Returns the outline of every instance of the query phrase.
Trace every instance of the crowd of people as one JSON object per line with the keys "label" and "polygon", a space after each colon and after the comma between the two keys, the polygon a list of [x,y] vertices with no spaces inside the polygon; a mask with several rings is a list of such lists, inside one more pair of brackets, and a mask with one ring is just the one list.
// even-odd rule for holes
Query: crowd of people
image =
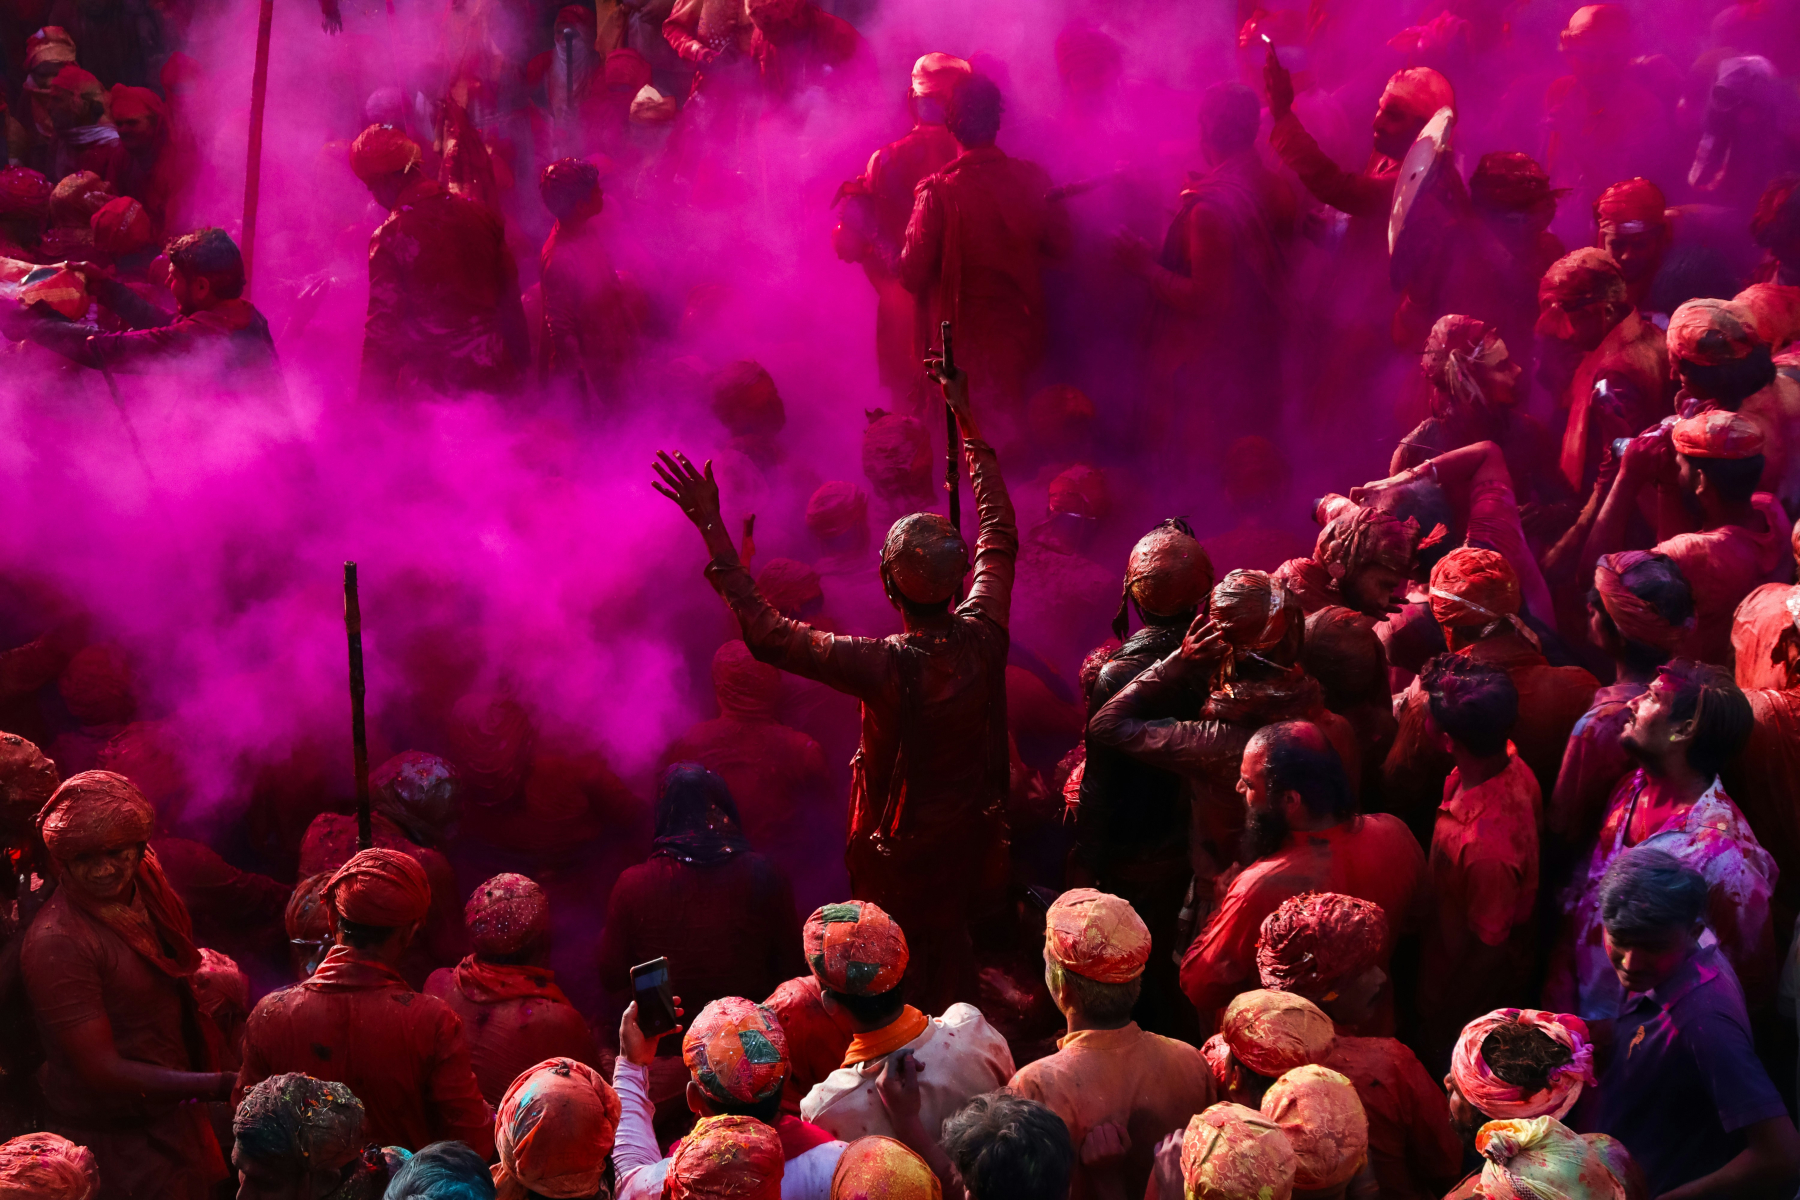
{"label": "crowd of people", "polygon": [[[334,402],[349,413],[485,410],[529,433],[534,487],[566,499],[565,447],[653,437],[656,548],[716,592],[697,607],[644,567],[633,617],[579,616],[536,640],[665,638],[664,668],[708,677],[718,713],[627,756],[477,658],[473,593],[421,574],[405,597],[424,623],[383,646],[399,686],[370,721],[377,765],[353,792],[302,742],[242,751],[232,805],[197,804],[199,764],[174,715],[209,667],[151,654],[117,607],[126,569],[84,596],[78,572],[9,556],[0,624],[0,1197],[39,1200],[1289,1200],[1792,1198],[1800,1166],[1800,3],[1555,6],[1546,0],[1218,4],[1227,44],[1186,76],[1147,68],[1178,29],[1137,10],[1072,14],[1053,43],[1062,113],[1033,112],[1001,56],[921,46],[897,0],[613,0],[522,13],[456,0],[434,58],[372,96],[321,159],[370,197],[364,340]],[[312,323],[334,282],[249,253],[255,215],[211,225],[216,77],[187,52],[216,15],[192,4],[22,2],[0,20],[8,163],[0,173],[0,334],[7,406],[104,385],[149,484],[160,486],[129,414],[164,383],[221,414],[282,410],[333,368]],[[620,221],[608,196],[713,230],[770,209],[746,181],[818,122],[861,126],[904,64],[905,118],[817,213],[816,239],[870,284],[854,313],[820,312],[818,359],[861,363],[860,460],[760,362],[716,352],[746,308],[704,270],[706,238],[646,274],[652,221]],[[289,570],[228,544],[220,570],[231,605],[263,603]],[[323,38],[379,18],[322,0]],[[1171,106],[1198,117],[1175,151],[1160,134]]]}

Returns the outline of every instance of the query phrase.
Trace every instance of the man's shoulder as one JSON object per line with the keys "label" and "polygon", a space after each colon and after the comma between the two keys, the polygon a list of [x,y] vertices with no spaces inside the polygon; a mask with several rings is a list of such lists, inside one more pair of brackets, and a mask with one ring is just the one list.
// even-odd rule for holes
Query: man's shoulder
{"label": "man's shoulder", "polygon": [[60,887],[39,912],[25,932],[21,945],[21,954],[28,958],[46,955],[82,954],[86,957],[99,949],[99,930],[69,899]]}
{"label": "man's shoulder", "polygon": [[1417,849],[1417,840],[1408,827],[1398,816],[1386,813],[1369,813],[1362,815],[1353,821],[1349,834],[1350,839],[1391,846],[1405,842]]}

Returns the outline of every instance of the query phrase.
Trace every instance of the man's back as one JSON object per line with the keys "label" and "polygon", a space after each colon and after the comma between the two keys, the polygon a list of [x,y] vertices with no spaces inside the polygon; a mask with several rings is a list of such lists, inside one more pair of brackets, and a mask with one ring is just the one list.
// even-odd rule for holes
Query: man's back
{"label": "man's back", "polygon": [[[920,1120],[926,1130],[935,1130],[973,1096],[1000,1089],[1015,1072],[1008,1043],[972,1005],[960,1003],[948,1007],[941,1017],[929,1019],[923,1032],[903,1048],[910,1047],[923,1068],[918,1081],[922,1096]],[[877,1084],[889,1055],[839,1068],[812,1089],[802,1103],[801,1116],[847,1142],[870,1135],[895,1136]]]}
{"label": "man's back", "polygon": [[561,994],[549,969],[486,963],[471,958],[455,968],[437,970],[427,982],[425,995],[441,1000],[461,1021],[475,1075],[484,1100],[497,1108],[512,1083],[529,1068],[553,1058],[567,1058],[598,1068],[598,1059],[593,1036],[581,1014]]}

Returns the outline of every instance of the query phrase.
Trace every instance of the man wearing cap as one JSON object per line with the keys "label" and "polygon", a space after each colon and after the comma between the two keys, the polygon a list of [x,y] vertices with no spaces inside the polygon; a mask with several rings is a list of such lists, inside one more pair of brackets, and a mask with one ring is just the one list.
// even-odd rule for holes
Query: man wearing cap
{"label": "man wearing cap", "polygon": [[1762,427],[1764,467],[1759,490],[1774,494],[1790,513],[1800,514],[1800,383],[1774,368],[1770,343],[1759,328],[1755,311],[1737,300],[1695,299],[1682,304],[1671,317],[1667,337],[1671,368],[1681,387],[1675,399],[1681,416],[1686,417],[1709,411],[1737,412]]}
{"label": "man wearing cap", "polygon": [[806,958],[821,987],[821,1003],[832,1020],[854,1034],[841,1066],[811,1090],[801,1104],[801,1116],[847,1141],[870,1135],[901,1136],[884,1095],[890,1087],[917,1084],[919,1126],[932,1132],[973,1097],[1002,1087],[1016,1070],[1006,1041],[971,1004],[955,1003],[935,1018],[906,1003],[900,984],[909,960],[908,940],[893,917],[871,902],[852,901],[824,906],[812,914],[802,931]]}
{"label": "man wearing cap", "polygon": [[212,1064],[191,981],[201,962],[187,910],[164,876],[157,857],[147,844],[156,816],[148,800],[122,775],[93,770],[73,776],[58,787],[36,819],[58,886],[23,936],[18,967],[47,1059],[41,1077],[48,1128],[94,1151],[110,1197],[165,1196],[197,1200],[226,1177],[224,1159],[200,1101],[221,1101],[230,1094],[231,1078]]}
{"label": "man wearing cap", "polygon": [[682,456],[661,455],[658,490],[675,501],[700,530],[712,558],[705,574],[738,616],[745,642],[758,659],[849,693],[862,701],[862,739],[853,771],[847,856],[853,894],[892,908],[911,929],[917,959],[908,992],[933,1008],[973,992],[974,968],[968,924],[976,907],[992,894],[1005,867],[1005,831],[1001,808],[1010,788],[1004,674],[1017,535],[1012,510],[992,447],[981,440],[969,408],[966,373],[942,384],[959,422],[980,522],[969,590],[953,610],[971,564],[967,546],[945,518],[919,512],[894,524],[883,549],[883,579],[908,632],[879,640],[832,635],[784,617],[757,591],[720,514],[717,483]]}
{"label": "man wearing cap", "polygon": [[350,149],[350,167],[390,215],[370,238],[370,290],[359,391],[364,403],[393,401],[416,388],[447,395],[471,392],[506,395],[518,388],[530,359],[529,335],[520,297],[517,269],[499,216],[474,199],[450,193],[422,172],[420,147],[400,130],[376,124],[360,134]]}
{"label": "man wearing cap", "polygon": [[547,899],[538,884],[520,874],[500,874],[478,886],[470,896],[465,911],[474,951],[455,967],[434,971],[422,991],[443,1001],[462,1020],[473,1069],[484,1099],[496,1107],[520,1073],[546,1059],[571,1059],[591,1067],[598,1063],[593,1037],[586,1022],[557,985],[548,961],[550,948],[550,913]]}
{"label": "man wearing cap", "polygon": [[413,992],[396,967],[428,914],[432,894],[425,871],[410,857],[394,850],[372,849],[358,853],[336,871],[323,890],[336,942],[310,978],[297,985],[269,994],[255,1006],[247,1026],[244,1063],[237,1082],[237,1099],[270,1075],[298,1072],[346,1084],[367,1107],[370,1140],[414,1150],[441,1139],[461,1140],[485,1156],[493,1149],[492,1115],[473,1072],[461,1021],[442,1000]]}
{"label": "man wearing cap", "polygon": [[[1008,1090],[1046,1105],[1066,1122],[1072,1143],[1080,1148],[1097,1127],[1110,1124],[1128,1129],[1130,1144],[1116,1173],[1130,1196],[1140,1195],[1149,1177],[1155,1145],[1216,1099],[1211,1073],[1200,1053],[1190,1044],[1143,1031],[1131,1018],[1146,964],[1152,954],[1151,933],[1126,900],[1085,887],[1065,892],[1047,912],[1044,952],[1046,985],[1068,1024],[1056,1053],[1024,1066],[1011,1080]],[[1071,1197],[1096,1194],[1087,1166],[1077,1164]]]}
{"label": "man wearing cap", "polygon": [[77,52],[75,41],[63,27],[45,25],[26,40],[24,64],[26,75],[18,95],[22,102],[17,110],[6,110],[7,155],[10,162],[42,172],[50,171],[50,144],[56,133],[51,114],[52,101],[51,82],[65,67],[76,64]]}
{"label": "man wearing cap", "polygon": [[839,221],[832,242],[840,260],[861,265],[876,293],[876,358],[880,379],[898,404],[909,410],[916,402],[918,371],[914,348],[914,300],[899,277],[899,261],[918,183],[947,166],[961,152],[944,123],[948,98],[956,83],[973,73],[965,60],[938,51],[921,56],[913,65],[907,103],[915,124],[905,136],[873,153],[862,175],[841,185],[836,198],[841,205]]}

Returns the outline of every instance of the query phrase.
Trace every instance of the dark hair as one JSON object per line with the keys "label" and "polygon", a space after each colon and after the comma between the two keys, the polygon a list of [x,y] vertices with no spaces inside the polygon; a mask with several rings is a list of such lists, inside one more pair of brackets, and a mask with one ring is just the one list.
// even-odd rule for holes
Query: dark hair
{"label": "dark hair", "polygon": [[946,110],[946,126],[959,144],[965,147],[982,147],[992,144],[999,130],[1005,106],[998,86],[987,76],[977,73],[964,78],[952,91]]}
{"label": "dark hair", "polygon": [[872,995],[855,995],[824,988],[833,999],[854,1017],[860,1024],[876,1026],[888,1023],[899,1017],[905,1006],[905,998],[901,987],[897,986],[886,992]]}
{"label": "dark hair", "polygon": [[1266,769],[1268,790],[1272,793],[1297,792],[1309,812],[1316,817],[1347,817],[1354,809],[1355,802],[1348,775],[1337,752],[1317,726],[1305,721],[1290,721],[1267,726],[1256,733],[1267,748]]}
{"label": "dark hair", "polygon": [[1608,870],[1600,886],[1600,912],[1605,929],[1614,939],[1628,942],[1638,938],[1653,938],[1678,930],[1688,930],[1703,919],[1708,901],[1708,886],[1702,875],[1665,852],[1641,845],[1623,853]]}
{"label": "dark hair", "polygon": [[[1631,566],[1620,578],[1632,595],[1652,606],[1664,621],[1679,627],[1694,615],[1692,590],[1677,564],[1666,555],[1658,553]],[[1624,650],[1624,665],[1632,672],[1641,673],[1653,670],[1669,658],[1667,651],[1624,636],[1604,606],[1597,587],[1589,587],[1587,605],[1597,614],[1603,626],[1622,639]]]}
{"label": "dark hair", "polygon": [[1074,1009],[1090,1021],[1107,1024],[1128,1020],[1141,994],[1142,976],[1125,983],[1107,983],[1091,979],[1074,972],[1053,959],[1046,959],[1046,970],[1049,980],[1054,986],[1065,990],[1067,999]]}
{"label": "dark hair", "polygon": [[1730,672],[1721,667],[1678,657],[1662,667],[1662,676],[1671,683],[1670,720],[1679,723],[1698,716],[1687,756],[1690,767],[1704,776],[1715,776],[1743,747],[1753,730],[1754,718],[1750,704]]}
{"label": "dark hair", "polygon": [[1473,754],[1488,756],[1503,753],[1518,715],[1518,691],[1505,671],[1462,654],[1435,655],[1420,671],[1420,685],[1427,694],[1431,718],[1437,727]]}
{"label": "dark hair", "polygon": [[245,286],[245,277],[241,253],[235,243],[221,228],[209,227],[179,237],[167,243],[166,254],[172,266],[188,278],[204,278],[209,283],[213,295],[221,299],[234,299],[241,296]]}
{"label": "dark hair", "polygon": [[[1421,537],[1429,535],[1435,526],[1442,525],[1447,530],[1455,527],[1455,510],[1442,487],[1429,479],[1419,478],[1400,486],[1382,490],[1375,499],[1375,506],[1400,521],[1412,519],[1418,523]],[[1454,538],[1444,537],[1432,546],[1419,548],[1416,555],[1415,578],[1426,579],[1438,561],[1456,547]]]}
{"label": "dark hair", "polygon": [[779,1119],[781,1105],[785,1095],[785,1087],[776,1087],[769,1096],[760,1102],[750,1103],[721,1100],[710,1092],[706,1093],[706,1103],[716,1114],[744,1116],[773,1127]]}
{"label": "dark hair", "polygon": [[1718,493],[1724,502],[1738,504],[1748,502],[1753,497],[1764,472],[1765,458],[1760,454],[1740,459],[1728,459],[1684,456]]}
{"label": "dark hair", "polygon": [[1549,1087],[1549,1076],[1552,1071],[1573,1061],[1573,1052],[1536,1027],[1513,1020],[1497,1026],[1483,1040],[1481,1047],[1482,1057],[1494,1075],[1529,1095]]}
{"label": "dark hair", "polygon": [[483,1158],[461,1141],[439,1141],[420,1150],[391,1178],[383,1200],[494,1200],[496,1192],[491,1173]]}
{"label": "dark hair", "polygon": [[1064,1200],[1068,1196],[1075,1156],[1067,1125],[1054,1111],[1034,1101],[1002,1091],[976,1096],[943,1123],[941,1144],[955,1165],[972,1200]]}
{"label": "dark hair", "polygon": [[337,921],[338,932],[344,945],[357,949],[371,949],[387,941],[395,932],[395,928],[374,926],[348,920],[340,915]]}
{"label": "dark hair", "polygon": [[1202,92],[1199,109],[1199,121],[1203,143],[1224,154],[1236,153],[1252,146],[1257,136],[1262,106],[1255,92],[1241,83],[1228,81],[1213,84]]}
{"label": "dark hair", "polygon": [[1680,360],[1680,372],[1687,383],[1714,397],[1721,408],[1736,411],[1738,405],[1773,382],[1776,372],[1770,346],[1757,344],[1746,356],[1714,365],[1708,365],[1685,359]]}
{"label": "dark hair", "polygon": [[590,199],[599,189],[599,170],[594,164],[575,158],[566,158],[553,162],[545,167],[540,176],[540,195],[547,210],[559,220],[564,219],[580,205]]}

